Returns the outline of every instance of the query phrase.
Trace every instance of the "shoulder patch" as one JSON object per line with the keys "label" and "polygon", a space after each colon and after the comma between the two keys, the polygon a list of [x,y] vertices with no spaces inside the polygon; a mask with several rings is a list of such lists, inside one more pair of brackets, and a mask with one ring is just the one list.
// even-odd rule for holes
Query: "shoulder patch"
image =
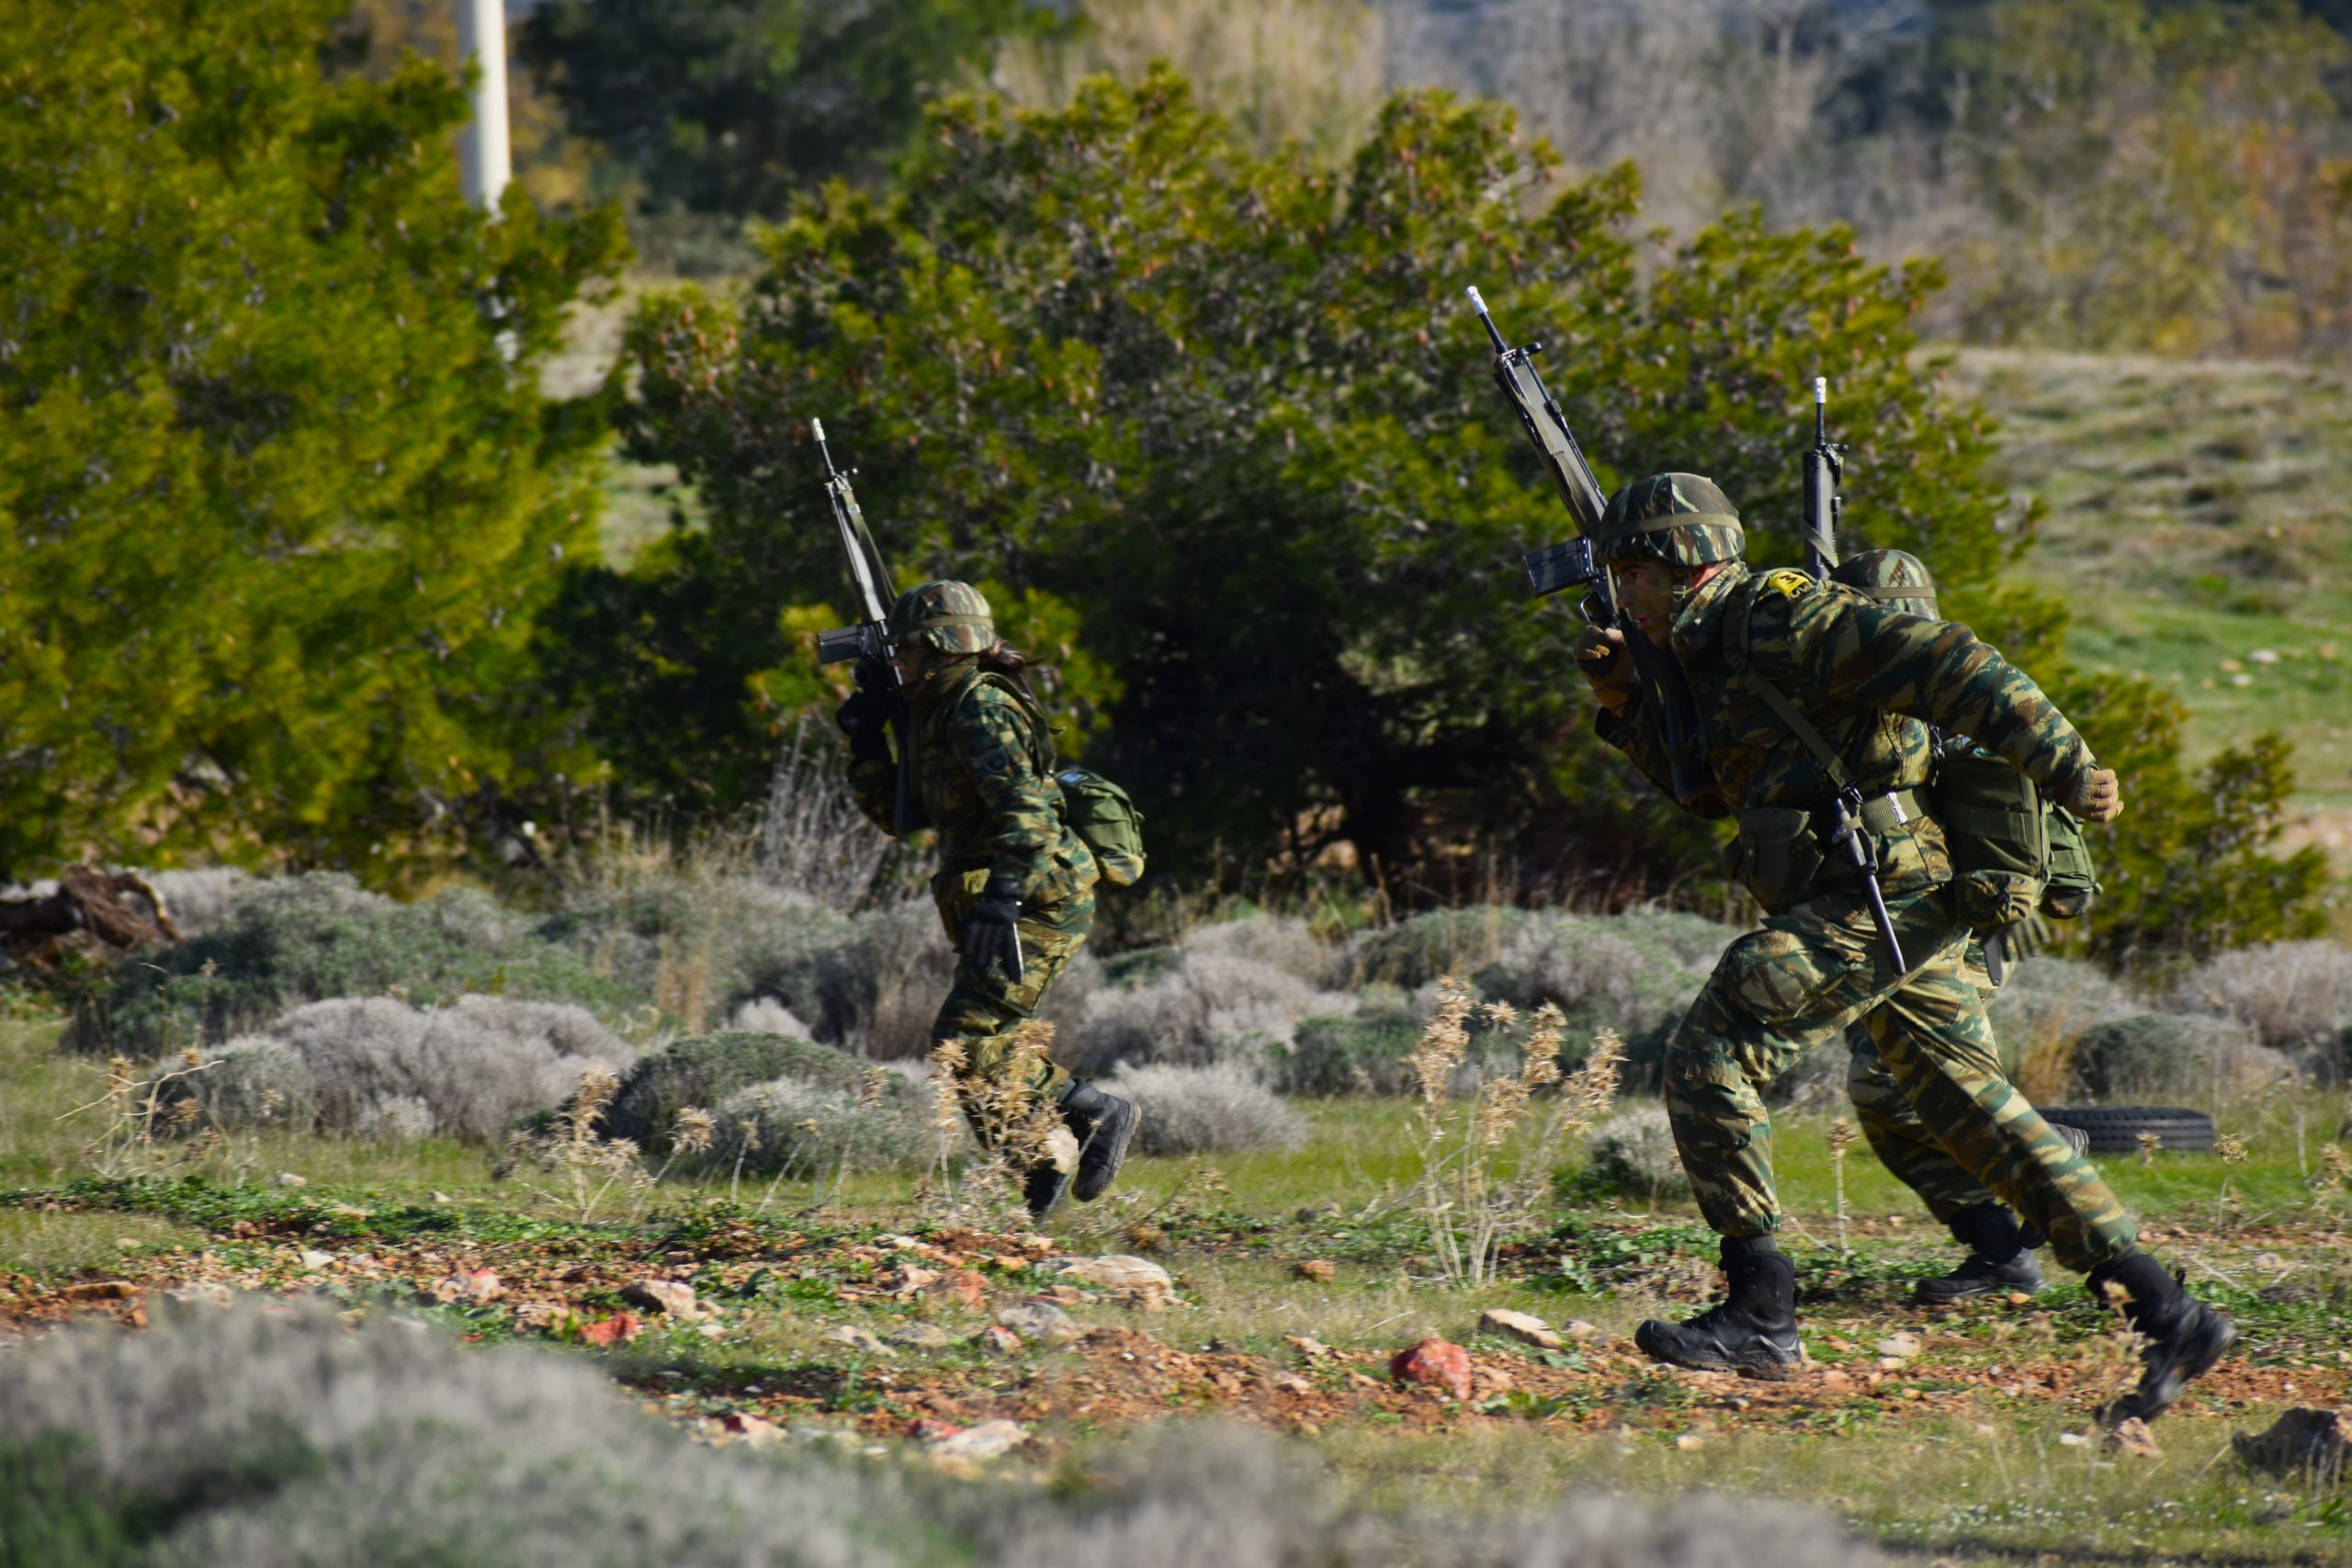
{"label": "shoulder patch", "polygon": [[1800,570],[1783,568],[1766,574],[1763,584],[1767,589],[1777,592],[1784,598],[1792,599],[1816,586],[1815,579]]}

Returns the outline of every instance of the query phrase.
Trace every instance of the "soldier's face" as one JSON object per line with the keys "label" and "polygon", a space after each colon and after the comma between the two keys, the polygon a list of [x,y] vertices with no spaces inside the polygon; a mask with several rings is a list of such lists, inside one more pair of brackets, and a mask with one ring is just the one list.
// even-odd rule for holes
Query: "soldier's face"
{"label": "soldier's face", "polygon": [[1619,605],[1637,627],[1654,645],[1665,646],[1671,629],[1675,592],[1679,583],[1679,574],[1663,563],[1645,561],[1622,562],[1612,569]]}

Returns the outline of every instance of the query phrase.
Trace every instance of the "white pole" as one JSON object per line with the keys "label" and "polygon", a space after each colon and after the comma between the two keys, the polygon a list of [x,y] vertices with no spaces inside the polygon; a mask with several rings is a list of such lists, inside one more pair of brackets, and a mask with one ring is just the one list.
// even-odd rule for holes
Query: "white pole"
{"label": "white pole", "polygon": [[469,60],[479,60],[479,75],[471,90],[473,116],[460,134],[461,183],[466,198],[494,210],[511,174],[505,72],[505,29],[503,0],[456,0],[460,68]]}

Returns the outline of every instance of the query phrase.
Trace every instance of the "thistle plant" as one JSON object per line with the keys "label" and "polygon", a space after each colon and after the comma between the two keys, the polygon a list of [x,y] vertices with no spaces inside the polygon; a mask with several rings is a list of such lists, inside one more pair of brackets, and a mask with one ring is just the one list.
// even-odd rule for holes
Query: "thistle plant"
{"label": "thistle plant", "polygon": [[1848,1149],[1856,1138],[1856,1131],[1845,1117],[1839,1116],[1833,1121],[1827,1134],[1827,1142],[1833,1171],[1839,1252],[1849,1255],[1851,1251],[1849,1237],[1849,1212],[1844,1168]]}
{"label": "thistle plant", "polygon": [[1509,1036],[1521,1028],[1518,1010],[1503,1001],[1477,1006],[1458,979],[1441,979],[1435,1006],[1406,1063],[1416,1094],[1416,1147],[1421,1173],[1413,1195],[1427,1225],[1432,1253],[1446,1281],[1474,1287],[1492,1280],[1502,1241],[1526,1228],[1544,1191],[1561,1142],[1590,1127],[1614,1101],[1623,1056],[1623,1042],[1604,1028],[1576,1071],[1563,1077],[1560,1061],[1566,1018],[1548,1003],[1526,1021],[1518,1072],[1488,1078],[1464,1101],[1454,1099],[1453,1081],[1468,1055],[1473,1017],[1492,1032]]}
{"label": "thistle plant", "polygon": [[[1025,1172],[1047,1162],[1067,1172],[1076,1166],[1077,1142],[1036,1085],[1046,1076],[1054,1032],[1051,1023],[1032,1020],[1017,1025],[1006,1037],[1006,1055],[991,1079],[972,1074],[967,1052],[960,1042],[945,1038],[935,1043],[931,1059],[933,1100],[930,1124],[935,1139],[933,1168],[918,1194],[927,1212],[952,1223],[1027,1228],[1023,1190]],[[958,1168],[954,1158],[959,1122],[967,1118],[988,1156],[981,1163]]]}

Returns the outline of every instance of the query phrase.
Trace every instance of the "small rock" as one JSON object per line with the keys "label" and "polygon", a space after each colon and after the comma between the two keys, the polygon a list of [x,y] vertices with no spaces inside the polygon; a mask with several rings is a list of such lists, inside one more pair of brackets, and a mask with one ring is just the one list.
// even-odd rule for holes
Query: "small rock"
{"label": "small rock", "polygon": [[1309,1336],[1290,1336],[1286,1341],[1296,1352],[1311,1360],[1325,1358],[1335,1354],[1331,1347]]}
{"label": "small rock", "polygon": [[1284,1392],[1302,1394],[1310,1393],[1314,1391],[1314,1384],[1308,1380],[1286,1369],[1276,1368],[1265,1374],[1266,1381],[1277,1389]]}
{"label": "small rock", "polygon": [[1881,1356],[1899,1359],[1906,1359],[1917,1356],[1923,1348],[1921,1340],[1917,1335],[1908,1331],[1900,1331],[1883,1340],[1876,1342],[1873,1348]]}
{"label": "small rock", "polygon": [[2241,1461],[2255,1469],[2274,1472],[2311,1472],[2320,1478],[2333,1478],[2352,1468],[2352,1417],[2342,1412],[2296,1406],[2285,1412],[2270,1428],[2260,1434],[2233,1433],[2232,1445]]}
{"label": "small rock", "polygon": [[717,1341],[724,1337],[726,1331],[723,1325],[715,1321],[705,1321],[695,1325],[695,1332],[701,1337],[713,1341]]}
{"label": "small rock", "polygon": [[985,1307],[987,1297],[987,1280],[976,1270],[959,1269],[946,1272],[942,1278],[939,1288],[943,1293],[965,1310],[978,1311]]}
{"label": "small rock", "polygon": [[1333,1261],[1322,1259],[1309,1259],[1297,1262],[1294,1267],[1294,1271],[1299,1277],[1315,1282],[1330,1282],[1336,1279],[1337,1266]]}
{"label": "small rock", "polygon": [[950,1434],[926,1444],[926,1455],[936,1462],[963,1463],[1000,1457],[1021,1445],[1028,1436],[1020,1425],[1009,1420],[991,1420]]}
{"label": "small rock", "polygon": [[784,1429],[758,1415],[743,1412],[735,1412],[718,1418],[717,1424],[720,1430],[753,1448],[764,1448],[781,1440],[785,1435]]}
{"label": "small rock", "polygon": [[2093,1439],[2084,1433],[2069,1431],[2059,1434],[2058,1440],[2062,1445],[2071,1447],[2087,1447]]}
{"label": "small rock", "polygon": [[683,1282],[648,1277],[632,1282],[620,1291],[621,1299],[650,1311],[686,1322],[695,1322],[710,1314],[698,1304],[694,1289]]}
{"label": "small rock", "polygon": [[585,1343],[601,1347],[608,1347],[634,1339],[641,1330],[641,1322],[632,1314],[623,1312],[581,1326],[580,1337]]}
{"label": "small rock", "polygon": [[334,1260],[332,1254],[313,1249],[303,1249],[299,1254],[299,1260],[305,1269],[321,1269],[330,1267]]}
{"label": "small rock", "polygon": [[1702,1435],[1692,1432],[1686,1432],[1677,1436],[1675,1445],[1678,1450],[1687,1451],[1698,1450],[1704,1446],[1704,1439]]}
{"label": "small rock", "polygon": [[60,1298],[68,1302],[82,1303],[134,1299],[138,1292],[135,1285],[124,1280],[105,1280],[67,1285],[58,1292]]}
{"label": "small rock", "polygon": [[215,1281],[200,1281],[173,1288],[164,1292],[165,1299],[185,1306],[201,1305],[226,1310],[234,1304],[235,1294],[227,1284]]}
{"label": "small rock", "polygon": [[307,1179],[300,1175],[290,1172],[282,1172],[276,1179],[276,1183],[282,1188],[295,1189],[307,1187]]}
{"label": "small rock", "polygon": [[842,1344],[864,1354],[878,1357],[888,1357],[896,1354],[881,1338],[867,1329],[854,1325],[842,1325],[828,1331],[820,1337],[826,1342]]}
{"label": "small rock", "polygon": [[1570,1338],[1582,1340],[1592,1337],[1600,1332],[1596,1325],[1583,1320],[1571,1320],[1562,1326],[1561,1332]]}
{"label": "small rock", "polygon": [[2139,1457],[2161,1457],[2161,1452],[2145,1420],[2133,1416],[2119,1424],[2109,1431],[2106,1437],[2106,1446]]}
{"label": "small rock", "polygon": [[1391,1377],[1397,1382],[1442,1388],[1452,1393],[1455,1399],[1465,1401],[1470,1397],[1473,1368],[1468,1352],[1461,1346],[1432,1336],[1401,1350],[1392,1358],[1389,1368]]}
{"label": "small rock", "polygon": [[1879,1357],[1877,1364],[1880,1371],[1899,1371],[1907,1364],[1905,1358],[1889,1355]]}
{"label": "small rock", "polygon": [[436,1190],[431,1193],[430,1201],[435,1203],[446,1204],[453,1202],[454,1199],[445,1192]]}
{"label": "small rock", "polygon": [[933,1324],[915,1323],[903,1325],[884,1337],[884,1343],[899,1348],[930,1350],[944,1348],[954,1343],[954,1337],[945,1330]]}
{"label": "small rock", "polygon": [[2006,1296],[2007,1304],[2015,1307],[2030,1305],[2034,1299],[2030,1293],[2019,1292],[2012,1292]]}
{"label": "small rock", "polygon": [[329,1205],[327,1213],[337,1217],[364,1221],[370,1217],[371,1211],[338,1201]]}
{"label": "small rock", "polygon": [[997,1322],[1026,1338],[1051,1345],[1059,1345],[1076,1337],[1082,1332],[1078,1325],[1057,1305],[1047,1302],[1024,1301],[1009,1304],[997,1312]]}
{"label": "small rock", "polygon": [[1854,1380],[1850,1374],[1843,1371],[1833,1368],[1824,1372],[1821,1378],[1822,1385],[1826,1388],[1847,1388],[1852,1386]]}
{"label": "small rock", "polygon": [[1478,1324],[1480,1331],[1508,1337],[1542,1349],[1559,1349],[1564,1342],[1560,1335],[1553,1330],[1541,1319],[1531,1314],[1509,1309],[1490,1308],[1482,1312]]}
{"label": "small rock", "polygon": [[992,1354],[1004,1355],[1017,1354],[1023,1348],[1023,1343],[1020,1337],[1011,1329],[1001,1325],[989,1325],[972,1336],[969,1342],[977,1348]]}
{"label": "small rock", "polygon": [[1162,1266],[1132,1255],[1110,1255],[1102,1257],[1069,1259],[1051,1266],[1052,1276],[1060,1283],[1088,1285],[1141,1298],[1165,1297],[1174,1290],[1172,1279]]}
{"label": "small rock", "polygon": [[937,1283],[942,1277],[941,1271],[908,1265],[893,1271],[880,1281],[894,1300],[907,1300]]}
{"label": "small rock", "polygon": [[468,1302],[479,1303],[492,1301],[505,1294],[505,1290],[496,1272],[487,1269],[469,1269],[461,1268],[435,1284],[432,1292],[436,1300],[446,1303]]}

